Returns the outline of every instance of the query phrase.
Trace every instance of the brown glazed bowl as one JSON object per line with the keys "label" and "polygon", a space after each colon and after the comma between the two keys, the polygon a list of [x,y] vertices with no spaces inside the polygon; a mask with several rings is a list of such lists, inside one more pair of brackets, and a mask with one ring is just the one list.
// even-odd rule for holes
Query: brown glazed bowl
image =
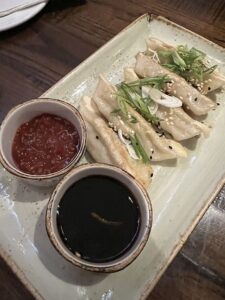
{"label": "brown glazed bowl", "polygon": [[[65,102],[64,101],[46,98],[38,98],[23,103],[10,110],[1,124],[0,133],[0,159],[1,163],[6,170],[16,176],[32,184],[42,186],[46,186],[55,184],[78,163],[85,151],[86,147],[86,127],[83,118],[75,107]],[[36,116],[43,113],[48,113],[57,115],[70,121],[77,129],[81,140],[81,145],[77,154],[69,164],[64,168],[56,172],[45,175],[33,175],[22,172],[24,171],[19,170],[12,158],[12,143],[17,130],[22,124],[30,120]]]}
{"label": "brown glazed bowl", "polygon": [[[53,192],[47,205],[46,220],[46,230],[53,245],[60,254],[67,260],[76,266],[86,270],[98,272],[115,272],[125,268],[127,266],[140,254],[148,239],[152,224],[152,206],[147,191],[130,175],[122,169],[106,164],[99,164],[96,163],[92,164],[86,164],[75,168],[66,175],[58,184]],[[100,175],[113,178],[119,181],[127,187],[135,197],[140,209],[140,229],[136,240],[130,249],[121,256],[114,260],[102,263],[90,262],[83,259],[75,255],[66,247],[61,238],[57,228],[56,216],[59,203],[62,197],[69,187],[79,180],[85,177],[91,176],[93,175]],[[79,199],[75,199],[74,201],[79,201]]]}

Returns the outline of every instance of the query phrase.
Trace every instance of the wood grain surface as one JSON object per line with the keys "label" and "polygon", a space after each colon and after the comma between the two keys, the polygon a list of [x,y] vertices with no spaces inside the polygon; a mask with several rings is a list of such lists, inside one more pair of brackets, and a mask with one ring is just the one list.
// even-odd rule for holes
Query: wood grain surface
{"label": "wood grain surface", "polygon": [[[52,85],[136,18],[146,12],[162,15],[183,26],[202,35],[215,42],[225,47],[225,0],[122,0],[118,1],[108,0],[90,0],[82,5],[77,5],[79,1],[58,0],[51,1],[41,13],[29,22],[15,29],[0,34],[0,121],[8,111],[14,105],[39,96]],[[180,252],[162,277],[153,291],[149,296],[147,300],[168,300],[173,299],[190,300],[216,300],[225,299],[225,188],[208,210]],[[0,300],[34,299],[26,290],[4,262],[0,260]]]}

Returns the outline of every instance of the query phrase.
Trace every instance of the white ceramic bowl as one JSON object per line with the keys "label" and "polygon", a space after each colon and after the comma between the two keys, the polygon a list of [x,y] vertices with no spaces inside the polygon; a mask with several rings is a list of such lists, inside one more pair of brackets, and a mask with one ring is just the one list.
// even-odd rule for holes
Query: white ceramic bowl
{"label": "white ceramic bowl", "polygon": [[[73,168],[73,167],[81,158],[86,148],[86,129],[85,124],[78,110],[73,106],[65,102],[64,101],[46,98],[38,98],[26,102],[13,108],[6,116],[1,125],[0,132],[0,161],[7,171],[27,181],[32,184],[45,186],[54,184],[58,182],[60,178]],[[77,129],[81,140],[81,145],[77,154],[67,167],[54,173],[52,173],[45,175],[30,175],[18,169],[12,158],[12,143],[17,130],[20,126],[22,124],[30,120],[36,116],[43,113],[48,113],[57,115],[70,121]]]}
{"label": "white ceramic bowl", "polygon": [[[56,187],[51,196],[47,206],[46,219],[46,228],[50,239],[57,251],[66,259],[75,265],[86,270],[98,272],[115,272],[124,268],[132,262],[140,253],[144,247],[148,239],[152,224],[152,208],[148,194],[144,188],[130,175],[122,169],[109,165],[95,163],[97,164],[86,164],[75,168],[64,177]],[[76,256],[66,247],[61,238],[57,228],[56,217],[58,205],[62,197],[71,185],[83,178],[92,175],[99,175],[111,177],[121,182],[129,189],[136,199],[140,209],[140,229],[136,240],[130,249],[120,257],[109,262],[101,263],[90,262]],[[79,201],[79,199],[75,199],[75,201]]]}

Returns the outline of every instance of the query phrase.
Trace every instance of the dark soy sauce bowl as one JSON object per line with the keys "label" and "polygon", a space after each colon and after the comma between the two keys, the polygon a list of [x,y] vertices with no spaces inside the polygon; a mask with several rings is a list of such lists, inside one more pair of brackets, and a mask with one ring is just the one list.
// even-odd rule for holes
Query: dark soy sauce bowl
{"label": "dark soy sauce bowl", "polygon": [[[48,235],[55,249],[67,260],[76,266],[89,271],[110,273],[112,272],[116,272],[123,269],[133,262],[138,255],[140,254],[147,242],[152,225],[152,206],[147,191],[130,175],[125,171],[119,168],[110,165],[94,163],[95,164],[87,164],[76,167],[71,171],[58,183],[49,200],[46,213],[46,227]],[[132,245],[126,251],[116,258],[109,261],[99,262],[87,260],[69,250],[62,238],[57,225],[57,215],[60,202],[63,196],[68,190],[72,186],[77,182],[91,176],[104,176],[115,180],[123,185],[129,191],[130,191],[139,208],[139,230]],[[79,201],[79,197],[74,197],[74,201]]]}

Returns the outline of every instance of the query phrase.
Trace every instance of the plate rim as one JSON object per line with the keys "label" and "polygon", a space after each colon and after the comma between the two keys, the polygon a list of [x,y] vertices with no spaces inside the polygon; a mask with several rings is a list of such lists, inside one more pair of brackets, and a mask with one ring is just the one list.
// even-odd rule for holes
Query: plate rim
{"label": "plate rim", "polygon": [[139,298],[139,300],[144,300],[147,298],[166,270],[172,262],[182,247],[189,237],[190,235],[198,224],[201,219],[204,215],[209,207],[215,199],[218,194],[225,184],[225,172],[216,184],[214,189],[209,196],[206,203],[204,204],[202,208],[200,208],[198,214],[193,218],[192,223],[187,229],[183,235],[181,236],[179,241],[174,246],[167,261],[162,266],[152,281],[148,281],[145,285],[145,287]]}

